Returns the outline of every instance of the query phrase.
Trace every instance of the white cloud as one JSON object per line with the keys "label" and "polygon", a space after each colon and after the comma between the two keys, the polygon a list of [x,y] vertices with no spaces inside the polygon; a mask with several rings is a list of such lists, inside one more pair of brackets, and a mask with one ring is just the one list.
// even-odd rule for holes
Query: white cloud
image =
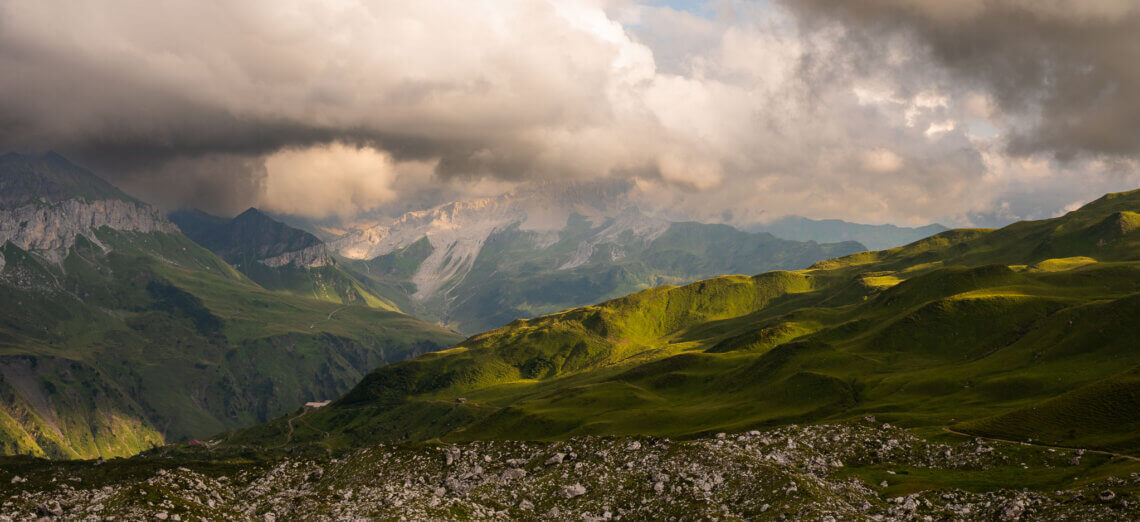
{"label": "white cloud", "polygon": [[894,172],[900,169],[903,165],[902,158],[888,149],[880,148],[863,152],[862,159],[863,168],[867,171],[880,174]]}
{"label": "white cloud", "polygon": [[930,123],[930,124],[924,132],[927,137],[933,137],[936,135],[954,130],[958,124],[952,119],[948,119],[943,121]]}
{"label": "white cloud", "polygon": [[266,210],[291,213],[313,217],[322,217],[332,214],[348,217],[369,210],[397,196],[391,188],[396,176],[396,166],[389,155],[369,147],[352,147],[336,143],[299,149],[285,149],[268,156],[265,161],[266,175],[263,182],[264,188],[259,205]]}

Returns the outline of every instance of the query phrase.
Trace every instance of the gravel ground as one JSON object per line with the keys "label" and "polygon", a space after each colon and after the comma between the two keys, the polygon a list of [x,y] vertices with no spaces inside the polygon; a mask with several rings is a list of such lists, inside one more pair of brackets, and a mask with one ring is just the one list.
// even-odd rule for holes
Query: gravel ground
{"label": "gravel ground", "polygon": [[897,427],[867,419],[860,422],[815,426],[793,426],[684,441],[653,438],[586,437],[551,443],[489,441],[458,444],[378,445],[333,457],[289,456],[247,460],[208,461],[160,454],[105,462],[31,463],[0,469],[0,521],[49,519],[70,520],[447,520],[451,519],[648,520],[740,519],[899,520],[1140,519],[1140,503],[1133,499],[1140,485],[1137,473],[1124,473],[1060,490],[1003,489],[981,492],[941,487],[913,487],[922,478],[950,472],[961,476],[1032,476],[1034,470],[1057,474],[1082,472],[1082,460],[1095,458],[1079,450],[1059,450],[962,438],[947,443],[927,441]]}

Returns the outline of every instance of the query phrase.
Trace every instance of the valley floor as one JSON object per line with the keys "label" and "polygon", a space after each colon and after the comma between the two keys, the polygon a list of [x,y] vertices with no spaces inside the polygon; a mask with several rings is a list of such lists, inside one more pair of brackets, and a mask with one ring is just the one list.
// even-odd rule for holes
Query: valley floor
{"label": "valley floor", "polygon": [[428,520],[436,519],[675,520],[705,519],[898,520],[1140,519],[1140,464],[1135,459],[1086,451],[970,438],[938,429],[907,430],[867,418],[857,422],[814,426],[792,426],[685,441],[639,437],[582,437],[559,442],[482,441],[455,445],[433,444],[378,445],[331,457],[320,447],[297,448],[292,455],[268,456],[233,448],[215,450],[205,446],[166,447],[128,460],[52,462],[14,456],[0,461],[0,520],[33,520],[44,517],[72,520],[341,520],[362,518]]}

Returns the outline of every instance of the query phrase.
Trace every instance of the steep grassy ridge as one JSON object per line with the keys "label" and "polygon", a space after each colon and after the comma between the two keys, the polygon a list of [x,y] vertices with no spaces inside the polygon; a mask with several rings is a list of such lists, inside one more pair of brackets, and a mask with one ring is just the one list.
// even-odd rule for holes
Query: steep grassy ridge
{"label": "steep grassy ridge", "polygon": [[[332,406],[303,416],[289,442],[337,446],[392,439],[555,439],[584,434],[647,434],[680,437],[770,425],[841,419],[870,413],[911,426],[944,426],[996,436],[1031,437],[1061,444],[1087,444],[1140,453],[1140,441],[1135,436],[1135,369],[1140,363],[1140,233],[1133,216],[1140,210],[1140,191],[1109,195],[1067,215],[1049,220],[1018,223],[999,230],[953,230],[895,249],[862,253],[818,263],[809,270],[718,278],[678,287],[658,287],[596,305],[523,321],[471,338],[456,348],[378,369]],[[234,434],[232,443],[284,444],[287,425],[283,419]]]}
{"label": "steep grassy ridge", "polygon": [[270,267],[256,263],[251,263],[238,267],[241,271],[260,286],[272,291],[334,303],[359,305],[391,311],[401,311],[397,304],[368,287],[353,276],[335,264],[313,267],[301,267],[290,265]]}

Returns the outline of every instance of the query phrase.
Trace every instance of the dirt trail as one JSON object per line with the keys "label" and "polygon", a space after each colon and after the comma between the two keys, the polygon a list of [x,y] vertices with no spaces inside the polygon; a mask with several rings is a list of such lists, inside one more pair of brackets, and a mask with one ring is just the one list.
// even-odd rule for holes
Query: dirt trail
{"label": "dirt trail", "polygon": [[1094,453],[1117,457],[1140,462],[1140,458],[1134,456],[1123,454],[1099,450],[1078,448],[1029,442],[981,436],[958,431],[944,426],[942,431],[962,436],[1012,444],[1029,445],[1048,448],[1067,450],[1071,451],[1081,449],[1088,453]]}
{"label": "dirt trail", "polygon": [[[280,447],[288,446],[291,442],[294,431],[294,421],[315,410],[307,410],[291,417],[287,421],[287,426],[288,430],[286,434],[286,440]],[[305,423],[309,428],[321,432],[326,440],[332,436],[329,432],[315,428],[311,424]],[[325,449],[329,451],[331,456],[331,449],[326,446]]]}
{"label": "dirt trail", "polygon": [[306,413],[307,412],[303,412],[295,416],[291,417],[287,420],[287,424],[288,430],[286,439],[283,445],[288,445],[291,441],[293,434],[294,430],[293,421],[297,418]]}
{"label": "dirt trail", "polygon": [[318,321],[310,325],[310,329],[314,329],[316,325],[332,320],[335,314],[353,305],[346,305],[330,312],[325,320]]}

